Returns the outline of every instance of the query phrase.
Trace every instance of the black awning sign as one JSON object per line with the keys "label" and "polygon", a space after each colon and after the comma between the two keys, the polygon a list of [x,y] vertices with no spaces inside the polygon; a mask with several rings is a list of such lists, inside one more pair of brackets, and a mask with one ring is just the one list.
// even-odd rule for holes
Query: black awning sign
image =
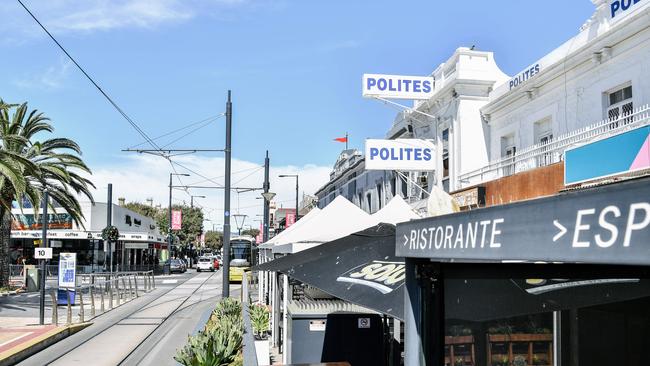
{"label": "black awning sign", "polygon": [[386,261],[373,260],[372,262],[363,264],[355,267],[349,270],[337,277],[336,281],[357,284],[370,287],[384,294],[390,293],[404,284],[405,274],[405,266],[404,262]]}
{"label": "black awning sign", "polygon": [[434,258],[444,260],[482,260],[493,261],[508,260],[640,264],[650,264],[650,181],[646,179],[633,182],[623,183],[589,190],[569,193],[548,198],[408,222],[397,226],[396,256]]}

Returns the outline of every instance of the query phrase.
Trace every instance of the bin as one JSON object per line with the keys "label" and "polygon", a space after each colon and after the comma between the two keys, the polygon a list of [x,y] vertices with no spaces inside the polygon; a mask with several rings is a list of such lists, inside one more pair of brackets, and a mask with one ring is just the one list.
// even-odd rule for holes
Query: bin
{"label": "bin", "polygon": [[40,287],[40,273],[39,269],[34,266],[26,266],[26,287],[28,292],[35,292],[39,291]]}

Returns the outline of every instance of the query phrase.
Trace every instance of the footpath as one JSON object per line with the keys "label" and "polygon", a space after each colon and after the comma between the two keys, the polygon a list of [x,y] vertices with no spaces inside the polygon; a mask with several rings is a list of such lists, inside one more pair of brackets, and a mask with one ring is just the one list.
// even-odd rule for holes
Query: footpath
{"label": "footpath", "polygon": [[104,299],[106,313],[99,312],[100,295],[94,295],[97,307],[96,317],[91,316],[94,311],[87,302],[84,307],[85,321],[81,321],[79,303],[71,307],[70,324],[68,324],[66,306],[58,306],[57,325],[53,323],[52,303],[50,295],[45,298],[45,325],[39,325],[39,312],[40,296],[38,292],[23,292],[0,296],[0,366],[13,365],[59,342],[91,325],[97,318],[114,311],[139,299],[134,296],[129,298],[125,295],[120,306],[115,302],[116,310],[108,311],[108,299]]}

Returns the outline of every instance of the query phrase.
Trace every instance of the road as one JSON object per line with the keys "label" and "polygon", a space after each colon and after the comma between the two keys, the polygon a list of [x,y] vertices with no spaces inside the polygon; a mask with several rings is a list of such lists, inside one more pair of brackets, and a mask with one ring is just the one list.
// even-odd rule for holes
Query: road
{"label": "road", "polygon": [[[200,329],[221,296],[222,272],[206,273],[196,273],[192,271],[183,275],[157,278],[157,289],[94,319],[93,325],[69,337],[20,363],[20,365],[121,365],[177,365],[173,357],[177,349],[184,345],[188,335],[193,334]],[[231,286],[231,296],[239,296],[239,286]]]}

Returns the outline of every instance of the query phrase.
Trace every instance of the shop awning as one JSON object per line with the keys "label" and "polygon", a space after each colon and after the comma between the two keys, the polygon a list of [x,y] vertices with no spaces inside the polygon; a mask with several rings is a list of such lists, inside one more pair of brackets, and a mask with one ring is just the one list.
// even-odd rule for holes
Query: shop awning
{"label": "shop awning", "polygon": [[331,295],[361,306],[401,319],[403,318],[403,292],[405,272],[404,261],[394,255],[395,227],[390,224],[381,224],[315,247],[256,266],[253,270],[277,271],[317,288]]}

